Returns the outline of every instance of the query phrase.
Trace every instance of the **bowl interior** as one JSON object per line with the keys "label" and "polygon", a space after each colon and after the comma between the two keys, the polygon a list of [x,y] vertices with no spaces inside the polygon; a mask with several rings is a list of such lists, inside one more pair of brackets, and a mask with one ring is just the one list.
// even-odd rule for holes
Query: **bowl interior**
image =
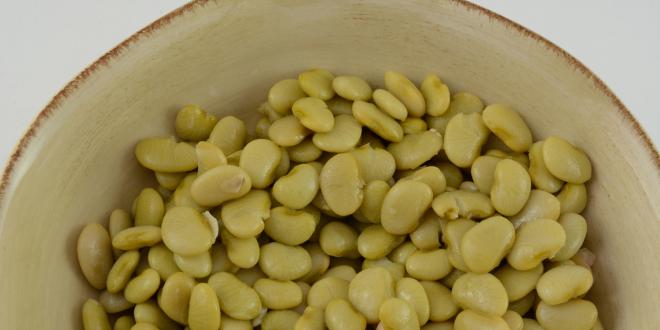
{"label": "bowl interior", "polygon": [[594,166],[586,215],[589,224],[588,247],[597,253],[593,294],[603,322],[611,328],[644,328],[660,322],[656,309],[660,301],[655,285],[660,259],[647,255],[660,249],[658,218],[660,181],[658,156],[630,115],[598,79],[562,51],[512,23],[461,1],[435,1],[355,0],[331,2],[318,0],[251,1],[225,0],[192,3],[137,34],[89,68],[56,97],[27,134],[0,198],[0,299],[5,305],[0,311],[0,329],[80,329],[80,307],[85,299],[96,294],[82,277],[76,264],[75,243],[82,226],[90,222],[106,223],[111,210],[118,207],[129,208],[131,200],[144,185],[153,183],[152,177],[133,160],[133,145],[142,137],[172,134],[175,111],[184,104],[195,103],[218,115],[234,114],[252,120],[271,83],[310,67],[324,67],[336,73],[348,73],[366,77],[373,85],[382,86],[382,73],[389,69],[404,72],[418,82],[426,73],[435,72],[455,91],[471,91],[488,103],[506,103],[521,112],[538,140],[551,135],[560,135],[587,151]]}

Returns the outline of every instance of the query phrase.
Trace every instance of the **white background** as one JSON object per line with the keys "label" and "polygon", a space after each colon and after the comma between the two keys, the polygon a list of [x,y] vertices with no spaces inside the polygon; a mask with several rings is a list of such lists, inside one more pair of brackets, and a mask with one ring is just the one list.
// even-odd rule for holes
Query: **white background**
{"label": "white background", "polygon": [[[0,103],[0,167],[5,162],[14,146],[35,116],[62,87],[84,68],[121,41],[159,17],[186,2],[182,0],[124,0],[102,1],[77,0],[41,1],[20,1],[0,0]],[[617,0],[474,0],[479,4],[518,22],[554,42],[582,61],[607,83],[639,120],[656,144],[660,144],[660,117],[659,113],[660,71],[660,1],[652,0],[621,1]]]}

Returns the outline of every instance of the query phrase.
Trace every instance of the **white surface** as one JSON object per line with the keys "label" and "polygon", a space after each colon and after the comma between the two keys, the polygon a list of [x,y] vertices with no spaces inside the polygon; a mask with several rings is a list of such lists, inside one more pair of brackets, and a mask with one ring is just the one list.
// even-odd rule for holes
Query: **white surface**
{"label": "white surface", "polygon": [[[34,1],[7,1],[0,12],[0,154],[0,167],[7,160],[14,146],[35,116],[60,89],[80,71],[118,43],[159,17],[186,2],[182,0],[154,1],[117,0],[111,1],[62,0],[58,1],[39,1],[37,6]],[[613,0],[584,0],[580,1],[558,0],[531,1],[523,0],[474,0],[479,4],[522,24],[557,44],[582,61],[609,85],[639,120],[656,144],[660,144],[660,122],[658,94],[660,89],[660,22],[656,17],[660,11],[660,2],[653,0],[639,0],[628,2]]]}

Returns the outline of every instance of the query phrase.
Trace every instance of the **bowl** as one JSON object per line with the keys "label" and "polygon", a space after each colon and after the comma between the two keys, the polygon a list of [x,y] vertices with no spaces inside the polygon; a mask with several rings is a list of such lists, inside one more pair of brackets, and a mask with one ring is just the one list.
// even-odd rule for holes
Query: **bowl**
{"label": "bowl", "polygon": [[98,295],[83,279],[76,262],[75,243],[82,226],[90,222],[106,223],[111,209],[118,207],[127,208],[141,187],[154,181],[134,160],[133,147],[140,138],[172,133],[175,113],[183,104],[196,103],[217,115],[235,114],[252,121],[271,83],[310,67],[323,67],[337,73],[350,73],[363,76],[376,85],[382,85],[382,72],[389,69],[404,72],[419,82],[427,72],[437,72],[453,91],[471,91],[490,103],[506,103],[521,112],[538,140],[556,133],[588,151],[595,170],[589,186],[589,204],[585,214],[590,226],[586,245],[596,253],[595,284],[590,297],[597,303],[602,321],[609,329],[647,329],[660,324],[658,283],[660,240],[660,157],[646,134],[617,97],[585,66],[552,43],[509,20],[470,3],[458,0],[415,1],[379,0],[313,1],[306,0],[196,1],[170,13],[129,38],[78,75],[41,112],[16,148],[0,181],[0,329],[81,329],[80,308],[85,299]]}

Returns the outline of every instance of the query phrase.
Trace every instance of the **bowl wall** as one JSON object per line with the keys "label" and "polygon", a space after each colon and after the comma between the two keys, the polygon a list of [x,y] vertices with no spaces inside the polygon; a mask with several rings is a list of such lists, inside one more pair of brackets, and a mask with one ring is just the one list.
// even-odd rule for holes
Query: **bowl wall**
{"label": "bowl wall", "polygon": [[538,140],[551,135],[560,135],[589,152],[594,168],[586,217],[590,225],[587,246],[597,254],[595,287],[591,296],[597,303],[603,323],[611,329],[645,329],[660,323],[657,274],[660,270],[660,259],[653,254],[660,249],[660,163],[651,143],[619,101],[586,68],[558,48],[530,32],[498,16],[461,1],[321,0],[248,1],[228,0],[193,3],[173,13],[135,35],[95,63],[65,88],[41,114],[18,148],[0,190],[0,329],[80,329],[80,307],[86,298],[97,296],[83,278],[76,263],[75,242],[82,227],[89,222],[106,223],[112,208],[129,208],[131,200],[145,184],[154,183],[146,170],[139,167],[133,156],[133,145],[142,137],[171,134],[177,108],[188,103],[197,103],[217,115],[234,114],[252,120],[271,83],[310,67],[324,67],[334,72],[361,75],[380,87],[384,70],[402,71],[419,83],[426,73],[435,72],[455,91],[471,91],[488,103],[506,103],[521,112]]}

